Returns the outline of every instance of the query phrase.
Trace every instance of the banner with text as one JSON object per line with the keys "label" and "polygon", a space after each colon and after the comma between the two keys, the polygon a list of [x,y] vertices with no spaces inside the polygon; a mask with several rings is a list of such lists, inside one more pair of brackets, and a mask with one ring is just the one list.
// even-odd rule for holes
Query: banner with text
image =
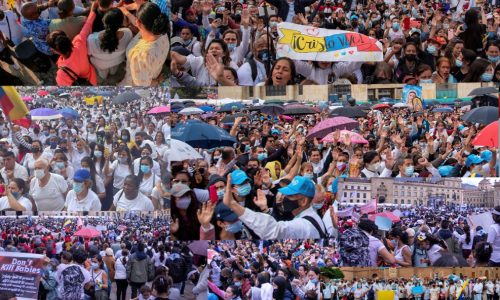
{"label": "banner with text", "polygon": [[330,30],[309,26],[298,25],[286,22],[278,23],[278,28],[279,38],[277,48],[277,56],[300,60],[325,61],[373,62],[383,60],[383,47],[381,43],[375,39],[355,32],[339,30]]}
{"label": "banner with text", "polygon": [[21,300],[28,299],[37,299],[40,280],[43,268],[43,263],[44,255],[23,253],[4,252],[0,252],[0,291],[10,291],[16,294],[17,299]]}

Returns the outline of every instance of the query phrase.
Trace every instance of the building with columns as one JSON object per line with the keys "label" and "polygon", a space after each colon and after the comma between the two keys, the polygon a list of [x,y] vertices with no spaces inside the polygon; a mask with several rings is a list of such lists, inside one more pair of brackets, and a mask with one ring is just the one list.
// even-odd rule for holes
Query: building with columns
{"label": "building with columns", "polygon": [[372,199],[377,199],[380,203],[384,203],[389,206],[419,206],[438,207],[442,205],[466,205],[476,207],[492,207],[496,205],[500,205],[500,182],[493,179],[483,179],[478,186],[463,184],[461,178],[373,178],[369,179],[353,178],[346,178],[340,180],[338,184],[338,198],[341,204],[348,205],[362,205],[367,203]]}

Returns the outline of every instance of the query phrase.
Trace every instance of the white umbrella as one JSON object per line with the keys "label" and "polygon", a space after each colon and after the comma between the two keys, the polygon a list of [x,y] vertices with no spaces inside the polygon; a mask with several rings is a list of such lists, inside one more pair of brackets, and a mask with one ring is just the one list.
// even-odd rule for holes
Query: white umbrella
{"label": "white umbrella", "polygon": [[392,107],[407,107],[407,104],[400,102],[398,103],[397,103]]}
{"label": "white umbrella", "polygon": [[186,115],[190,115],[203,114],[204,112],[203,110],[195,107],[188,107],[186,108],[185,108],[180,111],[179,110],[179,114]]}
{"label": "white umbrella", "polygon": [[168,160],[171,161],[182,161],[188,159],[198,159],[203,158],[193,147],[186,143],[176,139],[171,139],[170,142],[170,149],[168,155]]}

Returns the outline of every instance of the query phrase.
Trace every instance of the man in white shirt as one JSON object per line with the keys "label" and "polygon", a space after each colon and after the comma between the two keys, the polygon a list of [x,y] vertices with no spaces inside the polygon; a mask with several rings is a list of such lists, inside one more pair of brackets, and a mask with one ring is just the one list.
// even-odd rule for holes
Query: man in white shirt
{"label": "man in white shirt", "polygon": [[68,188],[67,182],[62,175],[50,173],[48,169],[49,168],[49,164],[48,160],[44,158],[39,158],[34,165],[34,177],[30,184],[30,195],[34,200],[39,211],[61,211],[64,207],[65,199]]}
{"label": "man in white shirt", "polygon": [[7,184],[16,178],[21,178],[27,183],[29,179],[28,172],[26,168],[17,163],[15,157],[14,153],[8,150],[3,157],[4,167],[0,171],[1,174],[5,183]]}
{"label": "man in white shirt", "polygon": [[130,175],[125,178],[124,184],[122,190],[117,192],[114,197],[113,204],[110,209],[112,212],[113,210],[120,211],[153,211],[154,207],[151,200],[139,191],[140,183],[138,177],[134,175]]}

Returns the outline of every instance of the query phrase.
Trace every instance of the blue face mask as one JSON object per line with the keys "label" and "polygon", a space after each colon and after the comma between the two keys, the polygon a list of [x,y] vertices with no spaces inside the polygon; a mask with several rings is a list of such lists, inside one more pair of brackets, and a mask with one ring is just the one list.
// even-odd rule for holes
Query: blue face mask
{"label": "blue face mask", "polygon": [[490,60],[490,61],[495,63],[499,61],[500,60],[500,56],[492,56],[488,55],[488,60]]}
{"label": "blue face mask", "polygon": [[427,52],[431,54],[435,54],[437,49],[436,48],[435,46],[431,45],[430,44],[427,48]]}
{"label": "blue face mask", "polygon": [[235,44],[229,43],[231,44],[227,44],[228,49],[230,52],[234,50],[235,49],[237,45]]}
{"label": "blue face mask", "polygon": [[237,233],[241,231],[243,227],[243,225],[242,221],[238,221],[234,223],[227,226],[226,227],[226,231],[230,233]]}
{"label": "blue face mask", "polygon": [[461,60],[457,59],[455,61],[456,66],[459,67],[459,68],[463,66],[463,62]]}
{"label": "blue face mask", "polygon": [[64,169],[65,167],[65,163],[63,162],[56,162],[55,166],[59,169]]}
{"label": "blue face mask", "polygon": [[400,24],[398,23],[394,23],[393,22],[392,27],[395,31],[398,31],[400,28]]}
{"label": "blue face mask", "polygon": [[97,158],[101,158],[103,154],[101,151],[94,151],[94,156]]}
{"label": "blue face mask", "polygon": [[73,187],[74,192],[77,194],[81,193],[83,190],[83,183],[74,182]]}
{"label": "blue face mask", "polygon": [[234,282],[234,285],[238,287],[242,286],[241,285],[241,282]]}
{"label": "blue face mask", "polygon": [[420,83],[424,84],[429,83],[433,83],[432,79],[420,79]]}
{"label": "blue face mask", "polygon": [[303,177],[307,178],[312,180],[314,177],[314,173],[305,173]]}
{"label": "blue face mask", "polygon": [[481,80],[484,82],[490,82],[493,78],[493,74],[491,73],[483,73],[481,76]]}
{"label": "blue face mask", "polygon": [[414,173],[414,167],[412,166],[408,166],[410,167],[406,167],[405,171],[405,175],[408,177],[412,177]]}
{"label": "blue face mask", "polygon": [[140,168],[141,172],[144,173],[150,173],[151,169],[151,167],[147,165],[141,165]]}
{"label": "blue face mask", "polygon": [[18,192],[13,192],[11,193],[15,199],[19,199],[20,195],[20,193]]}
{"label": "blue face mask", "polygon": [[219,200],[222,200],[224,196],[224,190],[219,190],[218,192],[217,190],[217,195]]}
{"label": "blue face mask", "polygon": [[318,210],[322,208],[324,204],[324,202],[320,203],[316,203],[312,205],[313,209]]}
{"label": "blue face mask", "polygon": [[243,197],[245,197],[250,194],[251,188],[250,184],[248,183],[238,187],[237,190],[238,196]]}
{"label": "blue face mask", "polygon": [[245,152],[249,152],[251,149],[250,145],[245,145]]}
{"label": "blue face mask", "polygon": [[257,155],[257,159],[260,161],[261,161],[267,158],[267,153],[263,152],[265,153],[260,153]]}
{"label": "blue face mask", "polygon": [[319,144],[318,146],[318,150],[320,150],[320,152],[323,148],[323,144]]}

